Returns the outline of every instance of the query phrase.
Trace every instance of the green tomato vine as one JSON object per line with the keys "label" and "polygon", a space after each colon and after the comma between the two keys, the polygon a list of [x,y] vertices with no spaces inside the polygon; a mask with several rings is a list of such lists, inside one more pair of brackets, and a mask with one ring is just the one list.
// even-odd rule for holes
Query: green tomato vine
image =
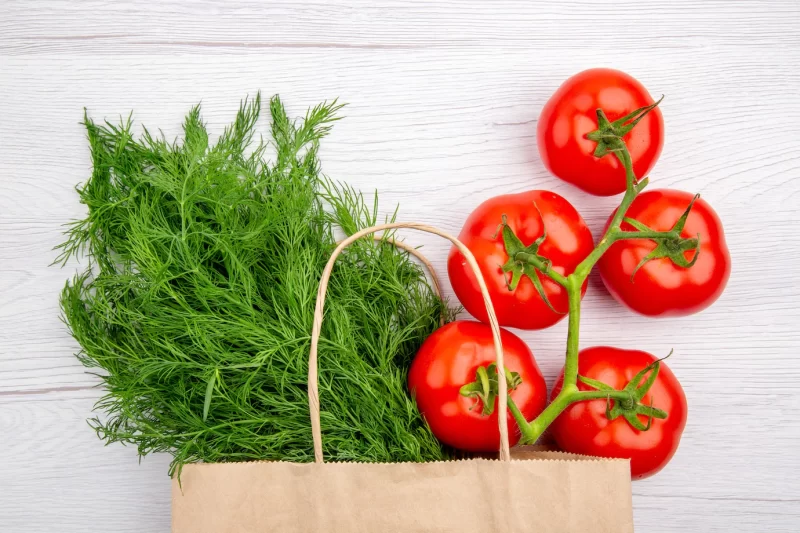
{"label": "green tomato vine", "polygon": [[[594,155],[598,157],[615,156],[623,166],[626,176],[626,191],[619,206],[595,249],[567,277],[548,268],[545,260],[534,253],[523,256],[519,252],[516,237],[506,236],[506,232],[514,234],[508,226],[503,226],[505,243],[512,243],[513,259],[517,261],[529,260],[530,268],[542,273],[567,290],[569,307],[567,346],[562,390],[533,421],[527,421],[509,396],[508,402],[509,408],[522,433],[521,444],[531,444],[537,441],[552,422],[572,403],[602,398],[607,401],[607,417],[612,420],[622,415],[632,426],[642,431],[649,429],[653,418],[666,418],[669,414],[643,402],[647,392],[655,381],[660,367],[660,360],[648,365],[621,390],[615,390],[604,384],[578,375],[578,360],[581,302],[581,287],[600,258],[615,242],[626,239],[648,239],[656,241],[657,247],[636,266],[637,271],[645,262],[658,258],[668,258],[677,265],[688,268],[692,266],[699,255],[700,237],[687,239],[680,237],[694,199],[672,229],[663,232],[655,231],[634,220],[624,217],[637,195],[648,185],[647,177],[639,181],[634,173],[631,157],[623,138],[648,113],[658,106],[663,97],[651,105],[640,108],[611,123],[601,109],[597,109],[598,129],[588,134],[587,138],[598,143]],[[578,387],[578,380],[596,390],[582,392]],[[634,227],[636,231],[625,231],[620,228],[623,221]],[[685,257],[685,251],[694,250],[694,257],[688,262]],[[647,424],[642,423],[637,415],[645,415],[648,419]],[[546,300],[543,290],[539,290],[540,296]]]}

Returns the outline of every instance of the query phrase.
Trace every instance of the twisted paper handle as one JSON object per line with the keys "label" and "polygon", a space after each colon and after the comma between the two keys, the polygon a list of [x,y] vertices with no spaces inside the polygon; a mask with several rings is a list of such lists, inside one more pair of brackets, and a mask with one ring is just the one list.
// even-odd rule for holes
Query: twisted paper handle
{"label": "twisted paper handle", "polygon": [[[510,451],[507,422],[507,405],[508,395],[504,364],[500,330],[490,297],[483,276],[473,255],[466,246],[453,236],[434,227],[416,223],[389,223],[366,228],[341,241],[332,253],[321,277],[317,297],[312,330],[308,372],[308,393],[315,462],[322,463],[323,459],[318,382],[317,353],[323,318],[324,303],[328,284],[335,262],[342,250],[355,241],[367,235],[383,231],[403,228],[414,229],[444,237],[453,243],[465,257],[478,282],[486,307],[495,347],[498,372],[498,423],[500,435],[500,460],[510,461]],[[422,260],[432,275],[436,292],[439,293],[439,284],[429,262],[414,249],[396,241],[389,241],[395,245],[403,248]]]}

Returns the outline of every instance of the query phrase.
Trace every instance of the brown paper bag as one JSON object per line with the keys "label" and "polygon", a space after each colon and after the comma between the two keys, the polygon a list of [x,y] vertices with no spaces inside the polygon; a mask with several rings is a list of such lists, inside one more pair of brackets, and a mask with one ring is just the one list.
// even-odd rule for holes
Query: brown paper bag
{"label": "brown paper bag", "polygon": [[[172,533],[295,532],[365,533],[416,532],[491,533],[535,532],[540,533],[628,533],[633,531],[629,461],[585,457],[532,448],[509,449],[506,416],[498,416],[501,439],[499,459],[480,458],[428,463],[323,463],[317,379],[317,350],[327,283],[336,258],[343,248],[362,236],[389,229],[407,227],[442,235],[459,247],[475,273],[484,296],[494,337],[498,368],[504,368],[499,329],[483,278],[471,252],[456,239],[432,227],[411,223],[370,227],[344,240],[333,253],[321,277],[312,334],[308,385],[315,463],[259,462],[184,465],[180,481],[172,480]],[[507,391],[504,372],[499,372],[498,409],[506,413]]]}
{"label": "brown paper bag", "polygon": [[173,481],[172,529],[174,533],[292,532],[369,533],[404,532],[503,533],[629,533],[633,531],[629,464],[627,460],[576,460],[567,457],[544,459],[535,458],[507,461],[479,459],[418,464],[406,463],[384,464],[348,463],[310,464],[255,462],[186,465],[182,474],[182,489]]}

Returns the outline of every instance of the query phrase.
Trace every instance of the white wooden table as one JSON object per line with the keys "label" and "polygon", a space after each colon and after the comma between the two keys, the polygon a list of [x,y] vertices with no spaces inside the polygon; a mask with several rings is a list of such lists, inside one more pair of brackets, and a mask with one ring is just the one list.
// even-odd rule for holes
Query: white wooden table
{"label": "white wooden table", "polygon": [[[535,128],[540,108],[559,83],[578,70],[608,65],[633,73],[655,94],[662,94],[668,141],[652,177],[653,184],[701,192],[723,218],[733,258],[733,272],[726,292],[712,308],[692,318],[654,321],[632,315],[614,303],[595,278],[585,299],[582,345],[610,344],[663,354],[676,349],[669,363],[685,387],[691,411],[682,444],[672,463],[660,475],[634,485],[635,519],[639,532],[800,531],[800,309],[800,246],[797,239],[800,214],[800,3],[796,1],[619,0],[615,3],[439,0],[406,3],[392,0],[263,2],[242,0],[224,2],[3,0],[0,4],[0,532],[167,532],[170,519],[168,456],[151,456],[138,463],[135,450],[117,445],[105,448],[84,422],[101,392],[73,355],[77,347],[59,320],[58,293],[76,267],[49,267],[64,223],[83,214],[72,187],[88,177],[91,163],[81,122],[84,105],[94,118],[115,118],[134,109],[136,120],[177,135],[184,112],[202,99],[204,118],[217,133],[232,118],[240,98],[257,90],[280,94],[295,115],[321,100],[336,97],[351,104],[322,147],[323,171],[364,190],[379,189],[385,211],[400,203],[400,219],[427,222],[456,233],[469,211],[490,195],[547,187],[569,198],[598,232],[616,200],[591,197],[547,175],[536,153]],[[566,322],[547,331],[525,334],[550,382],[560,368]],[[416,233],[408,236],[443,270],[447,245]]]}

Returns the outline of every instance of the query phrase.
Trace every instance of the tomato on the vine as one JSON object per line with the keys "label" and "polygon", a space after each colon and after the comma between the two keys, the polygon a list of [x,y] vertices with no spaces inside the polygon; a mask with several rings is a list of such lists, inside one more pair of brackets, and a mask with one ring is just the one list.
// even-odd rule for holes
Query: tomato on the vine
{"label": "tomato on the vine", "polygon": [[[554,271],[564,275],[570,275],[579,263],[592,251],[594,245],[591,232],[578,212],[566,199],[552,192],[540,190],[535,190],[516,194],[494,197],[479,205],[467,219],[458,237],[475,256],[487,285],[500,325],[525,329],[541,329],[551,326],[565,317],[568,309],[568,298],[566,290],[523,259],[515,259],[534,256],[540,267],[546,264]],[[488,318],[477,280],[463,255],[457,248],[453,246],[448,258],[448,275],[457,297],[468,312],[481,321],[487,322]],[[587,287],[583,284],[582,295]]]}
{"label": "tomato on the vine", "polygon": [[[614,243],[599,261],[599,269],[602,280],[614,298],[636,312],[652,316],[684,316],[698,312],[709,306],[719,297],[726,285],[731,271],[731,259],[726,243],[722,224],[712,207],[702,199],[697,199],[691,207],[680,237],[687,239],[699,238],[699,248],[684,251],[686,261],[691,262],[698,255],[695,262],[689,268],[677,265],[668,257],[656,258],[647,261],[636,271],[637,266],[657,247],[656,242],[648,239],[626,239]],[[662,189],[642,192],[633,202],[626,213],[627,218],[635,220],[655,231],[671,230],[693,200],[693,194],[675,190]],[[623,221],[621,229],[627,231],[638,229]]]}
{"label": "tomato on the vine", "polygon": [[[587,134],[598,128],[597,109],[601,108],[612,123],[639,108],[653,104],[653,100],[642,84],[626,73],[612,69],[598,68],[581,72],[566,80],[546,103],[540,116],[537,128],[537,141],[541,157],[547,169],[556,176],[594,195],[607,196],[618,194],[626,191],[626,178],[623,166],[616,157],[609,156],[598,158],[593,155],[597,143],[586,138]],[[635,175],[640,179],[644,177],[651,171],[659,156],[663,145],[664,129],[663,119],[659,108],[654,108],[628,133],[622,137],[629,150]]]}
{"label": "tomato on the vine", "polygon": [[[488,367],[496,358],[491,329],[488,325],[472,321],[455,321],[438,329],[422,345],[411,365],[408,378],[409,389],[433,433],[442,442],[458,449],[474,452],[493,452],[499,450],[500,438],[495,400],[489,408],[492,414],[484,414],[484,403],[476,397],[462,394],[462,387],[476,381],[478,367]],[[518,374],[520,381],[509,394],[528,421],[544,410],[547,398],[546,384],[530,349],[521,339],[509,331],[501,330],[505,369]],[[520,440],[520,431],[510,412],[508,416],[509,439],[512,446]]]}
{"label": "tomato on the vine", "polygon": [[[649,429],[643,431],[635,428],[622,416],[611,421],[607,415],[609,404],[605,399],[581,401],[569,405],[549,428],[559,447],[568,452],[603,457],[631,459],[631,477],[639,479],[655,474],[667,464],[677,450],[687,417],[687,403],[682,387],[668,367],[661,361],[657,377],[641,402],[666,412],[666,418],[662,419],[636,415],[642,424],[650,424]],[[620,391],[643,369],[656,361],[655,357],[647,352],[606,347],[591,347],[579,352],[578,367],[579,375],[604,383]],[[551,399],[556,397],[561,390],[563,378],[563,369],[551,394]],[[578,385],[579,390],[595,390],[579,380]]]}

